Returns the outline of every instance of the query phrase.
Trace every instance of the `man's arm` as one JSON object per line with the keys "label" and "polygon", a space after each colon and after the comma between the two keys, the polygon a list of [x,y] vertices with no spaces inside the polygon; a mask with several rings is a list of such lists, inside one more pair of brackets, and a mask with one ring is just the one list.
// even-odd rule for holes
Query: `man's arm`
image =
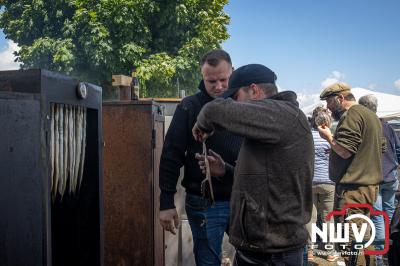
{"label": "man's arm", "polygon": [[393,136],[394,136],[395,147],[395,151],[397,159],[397,161],[400,165],[400,140],[395,131],[391,126]]}
{"label": "man's arm", "polygon": [[175,112],[166,136],[160,161],[159,180],[159,186],[161,191],[160,198],[160,223],[163,228],[171,233],[175,234],[175,230],[173,230],[179,226],[179,219],[174,202],[174,196],[176,192],[176,188],[180,173],[180,168],[184,165],[186,148],[187,150],[188,136],[187,132],[189,125],[189,116],[187,108],[183,104],[179,104]]}
{"label": "man's arm", "polygon": [[329,128],[325,126],[318,126],[318,129],[321,137],[327,141],[330,145],[332,150],[340,156],[341,158],[346,159],[347,159],[352,156],[352,153],[350,151],[343,147],[335,141]]}
{"label": "man's arm", "polygon": [[296,114],[293,114],[293,120],[287,114],[294,110],[287,110],[289,107],[275,101],[263,100],[259,101],[237,102],[231,99],[225,99],[217,98],[203,107],[197,118],[197,129],[204,133],[212,132],[215,130],[224,129],[237,135],[267,143],[278,143],[287,133],[287,129],[292,127]]}
{"label": "man's arm", "polygon": [[321,137],[327,140],[330,144],[333,151],[338,154],[341,158],[346,159],[357,153],[362,141],[362,133],[364,129],[364,118],[362,113],[356,108],[350,108],[346,113],[345,117],[340,121],[336,129],[334,139],[329,128],[318,127]]}
{"label": "man's arm", "polygon": [[396,150],[395,150],[398,163],[400,164],[400,145],[396,147]]}

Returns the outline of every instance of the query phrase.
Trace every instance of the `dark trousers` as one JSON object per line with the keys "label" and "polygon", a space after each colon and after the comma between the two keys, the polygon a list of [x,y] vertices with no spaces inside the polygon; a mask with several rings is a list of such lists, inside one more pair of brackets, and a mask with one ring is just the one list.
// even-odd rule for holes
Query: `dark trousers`
{"label": "dark trousers", "polygon": [[233,264],[233,266],[303,266],[303,254],[304,248],[299,248],[299,249],[278,253],[256,253],[245,251],[237,250]]}

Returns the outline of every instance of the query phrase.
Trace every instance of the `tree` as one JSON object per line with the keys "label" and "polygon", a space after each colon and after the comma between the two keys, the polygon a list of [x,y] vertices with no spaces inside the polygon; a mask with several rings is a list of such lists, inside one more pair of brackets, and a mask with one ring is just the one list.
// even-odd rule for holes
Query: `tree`
{"label": "tree", "polygon": [[196,89],[199,78],[199,58],[208,50],[219,47],[221,42],[228,38],[226,26],[229,22],[229,16],[222,10],[229,0],[18,0],[0,0],[0,6],[3,10],[0,19],[0,27],[4,29],[5,36],[17,43],[21,49],[16,53],[18,61],[22,62],[22,68],[44,68],[66,73],[81,79],[100,84],[110,84],[112,74],[122,74],[129,75],[132,68],[136,65],[144,96],[176,96],[176,84],[178,80],[181,87],[192,92]]}

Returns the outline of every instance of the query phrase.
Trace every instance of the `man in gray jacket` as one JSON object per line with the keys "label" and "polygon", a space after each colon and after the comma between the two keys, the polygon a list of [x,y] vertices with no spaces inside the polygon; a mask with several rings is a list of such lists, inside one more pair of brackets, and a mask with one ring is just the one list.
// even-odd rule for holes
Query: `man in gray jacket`
{"label": "man in gray jacket", "polygon": [[[313,174],[314,153],[312,135],[305,114],[299,109],[295,92],[287,91],[278,93],[275,83],[276,74],[263,65],[251,64],[240,67],[230,76],[229,87],[223,96],[205,105],[199,114],[192,133],[197,141],[205,141],[215,130],[224,129],[244,137],[234,174],[234,181],[231,198],[230,241],[237,249],[234,265],[302,265],[303,248],[307,243],[308,235],[305,225],[310,219],[312,207],[311,181]],[[223,176],[228,167],[217,154],[210,151],[209,161],[212,176]],[[200,167],[204,169],[204,158],[198,155]]]}

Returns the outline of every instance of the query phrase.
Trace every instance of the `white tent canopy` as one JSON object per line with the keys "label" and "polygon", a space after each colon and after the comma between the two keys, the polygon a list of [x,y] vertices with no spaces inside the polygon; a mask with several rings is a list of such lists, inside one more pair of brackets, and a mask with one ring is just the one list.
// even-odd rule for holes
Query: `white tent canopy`
{"label": "white tent canopy", "polygon": [[[378,100],[378,106],[377,113],[378,117],[387,119],[392,118],[400,118],[400,96],[380,92],[376,92],[362,88],[352,88],[351,91],[355,97],[357,101],[361,97],[366,95],[373,94]],[[313,110],[316,106],[321,105],[326,106],[326,101],[318,101],[313,104],[302,108],[303,112],[307,115],[311,115]]]}

